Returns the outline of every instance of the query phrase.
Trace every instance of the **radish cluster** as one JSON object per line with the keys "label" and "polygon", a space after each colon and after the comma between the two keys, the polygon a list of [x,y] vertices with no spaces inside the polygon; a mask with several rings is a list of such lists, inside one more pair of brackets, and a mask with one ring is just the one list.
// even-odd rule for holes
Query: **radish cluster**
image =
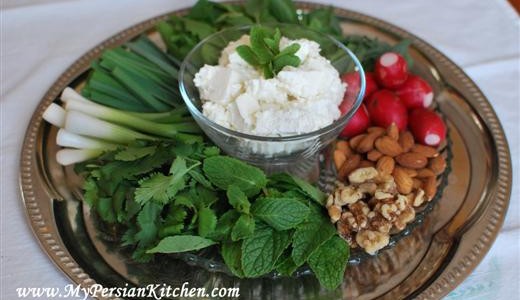
{"label": "radish cluster", "polygon": [[[409,73],[406,61],[400,54],[392,52],[386,52],[377,59],[374,72],[365,73],[366,88],[363,103],[339,136],[349,138],[364,132],[370,125],[374,125],[386,128],[394,122],[401,131],[409,128],[418,142],[430,146],[438,146],[446,137],[446,126],[438,114],[429,109],[433,101],[434,95],[431,86],[419,76]],[[359,89],[359,75],[356,71],[342,75],[342,80],[348,85],[345,99],[353,99],[348,93],[357,93]],[[345,105],[340,105],[340,110],[345,114]]]}

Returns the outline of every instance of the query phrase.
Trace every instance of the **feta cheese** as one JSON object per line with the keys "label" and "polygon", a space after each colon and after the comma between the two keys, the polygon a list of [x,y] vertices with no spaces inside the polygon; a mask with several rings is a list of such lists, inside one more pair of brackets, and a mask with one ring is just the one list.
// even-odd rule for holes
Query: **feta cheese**
{"label": "feta cheese", "polygon": [[238,40],[229,43],[222,52],[217,66],[204,65],[195,76],[194,82],[199,91],[203,104],[202,109],[205,116],[221,125],[231,129],[254,135],[267,136],[288,136],[306,133],[318,130],[331,124],[340,117],[339,105],[342,101],[347,86],[342,83],[338,72],[327,59],[320,55],[320,47],[318,43],[306,39],[292,40],[282,37],[280,44],[282,50],[294,43],[300,44],[300,48],[295,54],[300,58],[301,63],[298,67],[286,66],[274,78],[268,79],[263,78],[263,73],[255,69],[241,58],[235,50],[240,45],[249,44],[249,36],[245,35]]}

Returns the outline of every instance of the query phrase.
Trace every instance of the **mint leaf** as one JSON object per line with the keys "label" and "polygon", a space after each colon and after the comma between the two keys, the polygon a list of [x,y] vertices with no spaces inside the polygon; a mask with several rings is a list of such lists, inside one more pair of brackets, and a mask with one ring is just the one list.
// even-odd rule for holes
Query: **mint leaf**
{"label": "mint leaf", "polygon": [[317,203],[323,206],[325,203],[326,198],[326,194],[321,191],[317,188],[305,181],[295,176],[284,173],[280,173],[269,176],[269,181],[275,184],[275,185],[281,183],[287,183],[298,188]]}
{"label": "mint leaf", "polygon": [[336,230],[327,218],[320,212],[318,207],[318,210],[315,209],[311,209],[311,213],[306,221],[298,225],[293,235],[292,254],[292,258],[296,265],[299,266],[303,264],[309,257],[312,253],[332,236],[336,233]]}
{"label": "mint leaf", "polygon": [[257,277],[265,274],[271,271],[279,257],[289,245],[291,241],[289,231],[276,231],[272,228],[262,223],[258,223],[252,236],[242,241],[242,254],[241,261],[245,277]]}
{"label": "mint leaf", "polygon": [[244,278],[244,274],[242,269],[241,258],[242,252],[241,248],[242,244],[241,242],[227,242],[222,244],[221,250],[221,254],[224,261],[226,265],[234,275],[240,278]]}
{"label": "mint leaf", "polygon": [[286,55],[291,55],[296,53],[300,48],[301,47],[300,44],[296,43],[293,43],[283,49],[278,55],[278,57]]}
{"label": "mint leaf", "polygon": [[243,162],[233,158],[224,156],[214,156],[205,159],[204,162],[203,169],[207,178],[217,187],[227,190],[230,185],[234,184],[249,197],[259,193],[261,189],[266,185],[267,181],[264,172],[257,168],[249,165]]}
{"label": "mint leaf", "polygon": [[232,241],[237,241],[248,237],[252,235],[254,231],[255,227],[255,222],[253,218],[249,215],[245,214],[242,214],[238,219],[233,227],[231,234],[231,237]]}
{"label": "mint leaf", "polygon": [[247,214],[249,214],[251,204],[250,203],[246,195],[242,192],[238,186],[234,185],[230,185],[227,190],[226,194],[228,199],[229,204],[239,212]]}
{"label": "mint leaf", "polygon": [[278,272],[282,275],[286,276],[290,276],[295,272],[299,265],[296,265],[292,258],[293,257],[287,256],[289,257],[280,257],[284,259],[276,266],[277,273]]}
{"label": "mint leaf", "polygon": [[245,45],[241,45],[236,48],[237,52],[242,59],[248,63],[253,66],[259,66],[260,64],[259,60],[257,56],[249,46]]}
{"label": "mint leaf", "polygon": [[146,251],[146,253],[177,253],[197,250],[208,247],[215,244],[215,242],[211,240],[199,236],[185,235],[178,235],[174,236],[170,236],[163,239],[153,248]]}
{"label": "mint leaf", "polygon": [[287,54],[275,58],[273,62],[273,68],[275,73],[277,73],[281,71],[284,67],[289,66],[297,67],[300,63],[301,62],[298,56]]}
{"label": "mint leaf", "polygon": [[148,253],[175,253],[191,251],[197,250],[208,247],[215,244],[215,242],[211,240],[198,236],[194,235],[176,235],[166,237],[159,242],[159,244],[151,249],[145,252]]}
{"label": "mint leaf", "polygon": [[337,288],[342,283],[346,266],[349,258],[349,248],[346,242],[337,235],[336,234],[313,252],[308,261],[310,267],[317,277],[322,286],[330,290]]}
{"label": "mint leaf", "polygon": [[296,8],[292,0],[269,0],[269,10],[278,21],[284,23],[291,23],[298,24],[298,17],[296,12]]}
{"label": "mint leaf", "polygon": [[[265,78],[273,78],[275,74],[288,65],[296,67],[301,63],[299,58],[295,54],[301,46],[295,42],[280,52],[280,47],[281,33],[278,27],[274,31],[269,28],[260,26],[253,26],[250,31],[250,46],[246,45],[239,45],[236,49],[241,58],[252,66],[262,71]],[[273,4],[275,8],[278,6],[285,10],[285,17],[288,17],[287,10],[287,3],[282,3],[281,5]],[[261,13],[268,15],[267,9]],[[250,6],[254,4],[246,4],[246,8]],[[297,12],[293,11],[294,15]],[[265,6],[267,2],[263,4]],[[260,5],[260,3],[255,4]]]}
{"label": "mint leaf", "polygon": [[285,230],[293,228],[305,220],[309,213],[309,209],[306,205],[295,199],[289,198],[263,198],[256,200],[252,207],[252,214],[257,218],[265,222],[277,230]]}
{"label": "mint leaf", "polygon": [[217,223],[217,218],[213,210],[210,209],[206,207],[203,208],[198,210],[198,234],[203,237],[207,237],[210,233],[214,231]]}

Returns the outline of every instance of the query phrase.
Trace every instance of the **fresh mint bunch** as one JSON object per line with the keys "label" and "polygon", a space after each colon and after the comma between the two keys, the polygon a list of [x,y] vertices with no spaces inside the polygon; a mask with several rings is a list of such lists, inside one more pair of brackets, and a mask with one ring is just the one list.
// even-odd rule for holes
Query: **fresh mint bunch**
{"label": "fresh mint bunch", "polygon": [[241,58],[254,67],[263,71],[264,77],[267,79],[272,78],[286,66],[298,67],[301,63],[300,58],[294,54],[300,49],[300,45],[296,43],[292,44],[280,51],[281,32],[277,27],[272,34],[268,28],[257,26],[253,26],[250,31],[250,46],[246,45],[240,45],[235,49]]}

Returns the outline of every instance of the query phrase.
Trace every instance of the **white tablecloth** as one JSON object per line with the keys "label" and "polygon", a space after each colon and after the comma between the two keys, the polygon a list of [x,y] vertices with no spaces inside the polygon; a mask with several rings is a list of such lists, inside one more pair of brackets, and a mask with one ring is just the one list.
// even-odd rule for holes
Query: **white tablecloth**
{"label": "white tablecloth", "polygon": [[[31,115],[38,102],[52,83],[73,61],[102,40],[131,25],[162,13],[190,5],[195,1],[153,0],[142,1],[134,0],[3,0],[1,15],[1,168],[1,257],[1,299],[16,299],[15,287],[62,287],[69,282],[40,249],[27,224],[18,189],[19,154],[25,130]],[[387,20],[423,38],[446,54],[464,69],[478,84],[492,103],[505,129],[511,150],[515,175],[511,203],[504,226],[494,246],[472,275],[450,295],[447,299],[520,299],[520,209],[519,154],[520,85],[519,76],[520,62],[519,17],[505,0],[467,0],[449,1],[416,0],[386,1],[325,0],[321,2],[355,10]]]}

